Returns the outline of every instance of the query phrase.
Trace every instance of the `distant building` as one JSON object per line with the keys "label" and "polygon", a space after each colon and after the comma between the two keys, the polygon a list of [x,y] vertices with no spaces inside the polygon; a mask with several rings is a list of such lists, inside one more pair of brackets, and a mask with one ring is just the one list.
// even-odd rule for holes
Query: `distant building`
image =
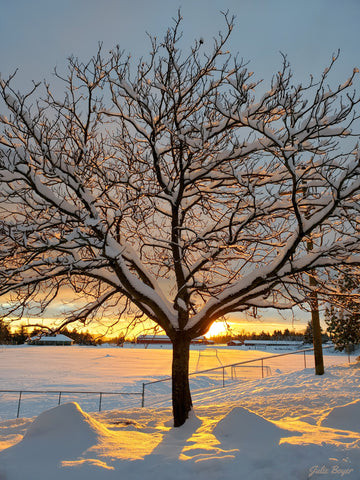
{"label": "distant building", "polygon": [[256,348],[257,347],[269,346],[270,347],[287,347],[300,348],[304,345],[303,341],[280,340],[279,340],[244,340],[244,346],[250,347],[251,346]]}
{"label": "distant building", "polygon": [[57,334],[59,335],[55,335],[41,336],[40,335],[33,337],[30,338],[25,342],[29,345],[42,345],[55,346],[53,345],[62,346],[68,346],[73,345],[74,341],[70,338],[62,334]]}
{"label": "distant building", "polygon": [[171,344],[171,341],[169,337],[165,335],[138,335],[136,343],[141,344]]}
{"label": "distant building", "polygon": [[[169,337],[165,335],[138,335],[136,343],[141,344],[170,344],[172,343]],[[195,338],[191,342],[192,344],[196,344],[211,345],[215,343],[211,340],[209,340],[205,337],[203,336]]]}
{"label": "distant building", "polygon": [[211,345],[214,345],[215,342],[214,341],[209,339],[204,336],[194,338],[191,342],[193,344]]}
{"label": "distant building", "polygon": [[231,340],[226,344],[229,346],[240,346],[244,344],[244,342],[240,340]]}

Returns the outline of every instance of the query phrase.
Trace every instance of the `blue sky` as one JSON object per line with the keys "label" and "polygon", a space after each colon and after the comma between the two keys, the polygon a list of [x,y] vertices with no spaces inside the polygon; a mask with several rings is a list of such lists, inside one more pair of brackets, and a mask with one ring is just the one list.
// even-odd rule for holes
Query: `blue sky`
{"label": "blue sky", "polygon": [[[306,80],[311,72],[316,78],[330,62],[332,56],[339,48],[342,54],[330,79],[334,86],[344,81],[351,73],[354,67],[360,67],[358,28],[360,13],[360,0],[234,0],[69,0],[0,0],[1,11],[0,22],[0,72],[4,78],[19,68],[15,83],[21,89],[31,88],[31,80],[50,80],[55,66],[62,72],[66,71],[66,58],[73,54],[86,62],[97,50],[99,42],[103,42],[105,52],[117,44],[136,59],[147,54],[150,48],[146,32],[161,38],[180,7],[183,18],[184,46],[189,45],[196,39],[203,37],[205,41],[204,47],[212,45],[212,37],[225,28],[224,20],[220,12],[227,10],[236,16],[235,27],[228,46],[229,50],[250,62],[249,68],[254,71],[256,79],[264,78],[266,85],[270,82],[272,75],[280,69],[281,63],[280,51],[287,54],[293,70],[295,83]],[[271,313],[263,317],[263,326],[274,317]],[[275,321],[283,322],[280,317]]]}
{"label": "blue sky", "polygon": [[73,54],[84,61],[96,52],[99,40],[104,42],[105,51],[117,44],[137,57],[148,54],[149,46],[146,31],[161,37],[179,8],[184,18],[183,27],[185,42],[191,43],[193,39],[203,37],[210,47],[212,36],[225,26],[220,11],[227,9],[236,16],[236,25],[228,48],[250,62],[250,68],[255,71],[256,77],[270,80],[273,73],[278,70],[281,62],[279,51],[286,53],[292,65],[296,79],[302,80],[312,73],[316,76],[325,68],[334,52],[341,48],[341,56],[333,77],[335,83],[342,82],[356,65],[360,68],[360,56],[358,46],[358,20],[360,16],[360,2],[356,0],[253,0],[100,0],[0,0],[1,9],[0,28],[0,71],[5,77],[19,67],[17,82],[20,87],[29,86],[31,80],[51,79],[51,74],[55,66],[63,70],[68,56]]}

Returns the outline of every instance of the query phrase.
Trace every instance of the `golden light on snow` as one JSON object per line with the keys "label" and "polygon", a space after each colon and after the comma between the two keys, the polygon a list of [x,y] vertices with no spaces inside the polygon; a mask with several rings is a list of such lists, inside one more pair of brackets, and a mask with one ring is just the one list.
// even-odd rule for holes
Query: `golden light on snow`
{"label": "golden light on snow", "polygon": [[[315,376],[312,368],[304,368],[293,355],[272,360],[272,375],[265,378],[254,378],[229,384],[229,388],[219,388],[215,378],[201,375],[193,394],[194,409],[185,425],[174,429],[170,404],[170,384],[158,384],[159,390],[147,393],[144,409],[136,401],[133,407],[126,407],[115,397],[104,398],[102,411],[98,413],[96,403],[81,396],[66,400],[72,403],[62,403],[38,414],[32,408],[42,411],[42,398],[23,397],[22,413],[29,412],[33,417],[0,421],[0,477],[8,480],[29,479],[29,472],[36,472],[36,480],[79,478],[94,480],[102,478],[146,478],[150,480],[181,479],[208,480],[211,472],[216,473],[216,478],[233,479],[239,476],[259,480],[264,479],[264,468],[272,472],[272,478],[313,478],[327,471],[333,480],[340,478],[348,480],[358,479],[360,438],[359,363],[345,364],[347,357],[339,354],[326,354],[326,375]],[[171,349],[68,347],[31,347],[8,348],[1,353],[6,367],[3,373],[8,386],[15,388],[20,378],[24,389],[32,384],[47,385],[52,381],[52,390],[60,387],[77,389],[86,382],[90,391],[107,391],[109,385],[136,386],[145,378],[169,374]],[[270,352],[232,350],[224,347],[220,354],[223,364],[232,363],[241,356],[248,359],[265,355]],[[5,405],[11,415],[15,408],[14,399],[2,397],[2,414]],[[216,366],[217,357],[201,357],[201,368]],[[193,371],[199,360],[199,351],[192,348],[190,362]],[[90,414],[82,409],[87,403]]]}

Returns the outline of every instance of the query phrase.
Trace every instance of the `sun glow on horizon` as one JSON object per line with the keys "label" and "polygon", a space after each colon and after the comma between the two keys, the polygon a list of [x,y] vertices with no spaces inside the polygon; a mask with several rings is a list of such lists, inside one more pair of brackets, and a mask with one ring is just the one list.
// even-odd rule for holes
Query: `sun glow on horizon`
{"label": "sun glow on horizon", "polygon": [[215,336],[224,335],[228,333],[230,333],[228,329],[228,327],[226,323],[222,321],[220,322],[215,321],[210,327],[208,331],[205,335],[206,338],[210,338]]}

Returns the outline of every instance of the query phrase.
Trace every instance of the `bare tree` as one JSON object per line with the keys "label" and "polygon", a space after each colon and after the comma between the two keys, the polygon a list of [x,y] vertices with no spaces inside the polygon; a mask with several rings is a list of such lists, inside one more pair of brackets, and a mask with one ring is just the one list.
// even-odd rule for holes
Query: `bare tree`
{"label": "bare tree", "polygon": [[[59,101],[48,85],[36,85],[25,95],[13,89],[13,77],[1,81],[1,94],[7,115],[0,116],[0,243],[0,292],[7,300],[7,318],[17,318],[37,308],[41,314],[66,287],[74,290],[84,303],[65,317],[62,324],[78,321],[87,322],[109,307],[123,313],[139,311],[162,327],[173,342],[173,410],[175,427],[184,423],[192,406],[188,377],[189,346],[191,339],[205,333],[213,322],[222,316],[256,307],[286,309],[309,299],[313,290],[321,285],[309,286],[307,275],[329,266],[358,263],[360,246],[359,235],[360,168],[358,148],[352,144],[352,127],[358,118],[354,108],[359,101],[351,87],[356,70],[344,84],[332,89],[325,84],[336,57],[316,82],[311,76],[306,86],[293,84],[289,63],[284,56],[281,71],[275,74],[268,90],[254,78],[244,62],[224,49],[233,27],[233,19],[225,14],[226,30],[215,38],[209,52],[200,38],[186,54],[181,50],[180,15],[161,42],[151,36],[152,53],[134,68],[126,55],[117,47],[105,58],[100,50],[87,64],[70,57],[66,76],[55,73],[65,87],[65,96]],[[310,237],[312,249],[306,248]]]}

